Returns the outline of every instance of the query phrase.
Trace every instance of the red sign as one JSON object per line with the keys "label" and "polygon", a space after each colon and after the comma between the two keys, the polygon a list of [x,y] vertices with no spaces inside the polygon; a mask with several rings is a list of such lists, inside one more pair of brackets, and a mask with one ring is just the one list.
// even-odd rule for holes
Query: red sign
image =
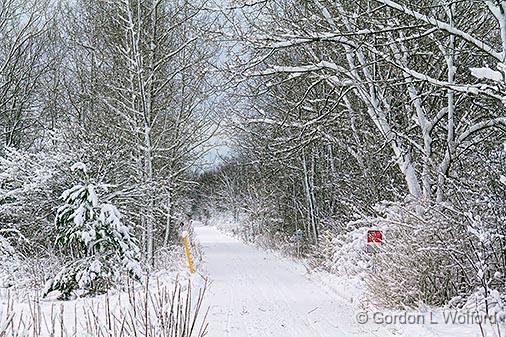
{"label": "red sign", "polygon": [[368,244],[372,243],[381,244],[383,241],[383,233],[379,230],[368,230],[367,241]]}

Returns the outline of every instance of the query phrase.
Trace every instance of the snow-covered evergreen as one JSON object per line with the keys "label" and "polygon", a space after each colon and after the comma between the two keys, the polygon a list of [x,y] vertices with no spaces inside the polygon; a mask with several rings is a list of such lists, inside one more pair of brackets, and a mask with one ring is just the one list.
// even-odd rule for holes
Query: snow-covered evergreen
{"label": "snow-covered evergreen", "polygon": [[[97,193],[104,186],[88,183],[76,185],[65,191],[61,197],[65,203],[57,211],[55,223],[58,233],[56,244],[67,253],[70,258],[67,267],[46,284],[45,294],[55,291],[59,292],[61,297],[66,298],[72,295],[85,295],[103,292],[112,286],[115,281],[119,280],[124,272],[137,281],[142,279],[142,271],[139,261],[139,248],[136,239],[132,236],[131,229],[125,225],[118,210],[114,205],[102,202]],[[72,170],[81,170],[85,176],[87,167],[81,163],[72,166]]]}
{"label": "snow-covered evergreen", "polygon": [[[0,293],[46,287],[44,294],[66,299],[105,292],[127,276],[141,282],[144,274],[163,273],[183,265],[180,233],[193,226],[191,219],[219,225],[243,239],[308,261],[308,268],[359,280],[377,305],[385,307],[427,306],[472,307],[482,312],[506,312],[506,0],[459,1],[405,0],[241,0],[71,1],[63,6],[52,0],[0,0],[0,277]],[[254,275],[243,280],[241,272],[251,274],[248,266],[228,271],[249,255],[247,247],[226,243],[220,233],[204,230],[211,238],[210,262],[200,256],[199,244],[190,239],[197,268],[203,260],[224,283],[220,291],[243,292],[236,283],[258,283]],[[271,284],[290,279],[290,273],[277,274],[258,269],[260,278]],[[226,159],[206,153],[226,142]],[[365,241],[371,229],[385,240],[381,243]],[[237,246],[244,258],[228,259]],[[0,337],[4,333],[0,310]],[[254,267],[263,268],[260,258]]]}

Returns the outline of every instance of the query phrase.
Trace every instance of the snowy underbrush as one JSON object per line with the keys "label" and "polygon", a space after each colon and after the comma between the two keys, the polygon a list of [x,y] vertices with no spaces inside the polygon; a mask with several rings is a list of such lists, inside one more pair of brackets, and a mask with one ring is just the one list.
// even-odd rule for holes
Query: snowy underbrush
{"label": "snowy underbrush", "polygon": [[[321,243],[321,249],[325,254],[319,258],[317,263],[319,267],[331,273],[351,277],[363,277],[370,267],[371,257],[366,251],[366,240],[368,227],[359,227],[349,232],[340,233],[336,235],[327,231],[323,232]],[[354,226],[355,222],[349,225]]]}
{"label": "snowy underbrush", "polygon": [[[22,303],[26,301],[35,294],[41,293],[47,282],[65,268],[66,264],[63,258],[59,257],[55,254],[48,253],[44,256],[38,257],[26,257],[15,252],[14,248],[5,241],[0,254],[0,301],[5,300],[8,294],[12,301]],[[169,246],[160,249],[156,251],[154,259],[155,263],[154,267],[143,266],[144,270],[149,271],[150,274],[160,278],[169,278],[177,274],[186,274],[188,270],[187,260],[180,237],[177,242],[172,242]],[[202,259],[202,249],[191,232],[190,236],[191,240],[190,250],[194,266],[198,269]],[[111,288],[111,291],[118,291],[127,287],[127,279],[121,275]],[[50,299],[56,298],[55,294],[51,294]]]}
{"label": "snowy underbrush", "polygon": [[19,293],[42,288],[47,280],[61,269],[63,265],[62,259],[52,254],[37,257],[33,256],[25,256],[17,252],[14,247],[10,245],[9,241],[4,238],[0,237],[0,290],[10,289]]}
{"label": "snowy underbrush", "polygon": [[[62,258],[55,255],[50,255],[42,257],[22,257],[17,254],[13,253],[11,254],[0,254],[0,301],[9,292],[11,296],[16,298],[16,301],[23,301],[36,292],[41,291],[49,280],[65,268],[65,262]],[[149,270],[151,274],[161,277],[168,275],[173,275],[179,273],[185,273],[188,269],[186,258],[182,244],[179,242],[164,248],[157,250],[155,257],[155,266]],[[192,259],[196,268],[200,265],[202,258],[202,250],[197,241],[192,240],[191,249]],[[114,286],[112,290],[126,287],[126,279],[121,277]],[[145,266],[145,270],[150,269]]]}
{"label": "snowy underbrush", "polygon": [[9,289],[19,291],[30,291],[34,289],[41,289],[47,280],[63,268],[63,263],[62,259],[56,256],[36,257],[21,257],[15,254],[14,254],[6,258],[0,257],[0,289]]}
{"label": "snowy underbrush", "polygon": [[301,252],[303,247],[301,247],[302,243],[298,243],[293,236],[287,235],[279,231],[271,233],[272,232],[261,232],[254,234],[244,234],[240,235],[244,241],[255,244],[263,249],[268,250],[273,250],[281,252],[286,256],[301,257]]}
{"label": "snowy underbrush", "polygon": [[[319,258],[320,267],[339,277],[347,277],[355,280],[364,290],[363,303],[372,308],[381,308],[417,310],[431,308],[442,310],[452,309],[458,312],[497,318],[498,322],[485,328],[499,331],[505,328],[501,321],[505,316],[506,300],[504,250],[506,246],[506,238],[497,209],[490,213],[483,209],[461,211],[447,204],[427,205],[413,205],[397,203],[383,203],[376,208],[380,216],[363,219],[349,224],[349,231],[336,235],[328,235],[322,234],[321,251],[325,252],[326,258]],[[367,231],[372,228],[379,229],[384,233],[384,243],[371,250],[366,249]]]}
{"label": "snowy underbrush", "polygon": [[22,304],[17,303],[8,297],[4,302],[0,302],[0,336],[7,337],[27,336],[42,337],[58,336],[67,337],[100,337],[104,336],[127,337],[139,336],[160,337],[200,337],[205,335],[207,328],[207,311],[202,305],[207,286],[207,281],[199,279],[181,283],[177,278],[169,280],[147,279],[142,287],[131,283],[125,291],[113,292],[91,299],[84,299],[68,302],[55,302],[42,300],[35,294],[28,303]]}
{"label": "snowy underbrush", "polygon": [[15,273],[21,264],[18,259],[15,255],[14,249],[6,239],[0,236],[0,288],[8,287],[13,285],[15,281]]}
{"label": "snowy underbrush", "polygon": [[[49,252],[43,256],[24,256],[16,252],[14,248],[10,245],[7,240],[0,240],[2,244],[0,251],[0,300],[5,299],[7,293],[9,293],[12,299],[20,302],[24,301],[35,293],[41,291],[46,286],[47,282],[65,268],[66,264],[63,258]],[[180,238],[166,247],[157,250],[154,257],[155,265],[151,267],[143,265],[143,269],[158,277],[163,277],[180,273],[186,273],[188,269],[186,257],[182,243],[182,239]],[[190,245],[192,260],[197,270],[202,260],[202,249],[198,241],[194,239],[193,233],[189,230],[191,245]],[[117,290],[126,286],[126,279],[121,276],[112,288]]]}
{"label": "snowy underbrush", "polygon": [[[181,233],[179,233],[177,240],[168,246],[157,250],[155,253],[154,259],[155,263],[153,272],[156,274],[160,274],[178,272],[188,270],[188,264],[182,241]],[[198,271],[203,259],[203,249],[193,233],[193,228],[189,226],[185,226],[184,230],[187,232],[190,240],[190,253],[194,266]]]}
{"label": "snowy underbrush", "polygon": [[302,258],[306,256],[313,249],[304,238],[298,239],[294,233],[288,234],[281,230],[281,220],[277,219],[271,219],[268,221],[259,220],[242,213],[235,217],[231,213],[223,212],[211,212],[211,216],[206,222],[224,232],[236,237],[247,243],[251,243],[263,249],[277,251],[286,256]]}
{"label": "snowy underbrush", "polygon": [[415,306],[419,304],[464,306],[474,293],[483,292],[486,310],[491,309],[488,304],[497,303],[497,298],[488,298],[495,291],[504,294],[505,275],[504,250],[506,243],[502,227],[493,216],[487,217],[486,212],[480,212],[481,216],[475,215],[470,209],[464,212],[447,205],[423,205],[423,212],[415,207],[398,204],[385,204],[378,209],[384,216],[371,220],[385,232],[385,243],[377,253],[372,256],[375,272],[370,274],[368,281],[369,288],[383,305],[398,306]]}
{"label": "snowy underbrush", "polygon": [[[349,231],[335,235],[323,233],[320,251],[327,251],[320,265],[324,269],[337,274],[362,277],[380,305],[394,307],[418,306],[419,304],[464,306],[469,298],[477,292],[504,291],[506,265],[503,264],[503,253],[506,242],[500,226],[492,220],[459,211],[446,205],[426,205],[422,209],[415,206],[392,203],[379,205],[377,210],[381,216],[363,219],[349,223]],[[384,234],[384,244],[375,247],[373,251],[367,251],[367,231],[372,228],[380,229]]]}

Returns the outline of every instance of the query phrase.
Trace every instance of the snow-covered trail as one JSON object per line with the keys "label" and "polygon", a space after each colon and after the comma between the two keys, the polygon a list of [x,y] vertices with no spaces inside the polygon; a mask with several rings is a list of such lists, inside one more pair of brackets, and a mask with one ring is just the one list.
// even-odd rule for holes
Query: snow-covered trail
{"label": "snow-covered trail", "polygon": [[225,235],[213,227],[196,227],[195,231],[204,251],[204,265],[211,282],[207,298],[210,307],[209,320],[209,337],[223,337],[227,336],[238,337],[252,336],[257,337],[269,336],[284,337],[323,337],[378,336],[370,326],[356,324],[354,317],[354,309],[345,300],[339,301],[336,295],[327,293],[322,286],[306,277],[304,268],[297,263],[282,259],[245,244],[234,238]]}

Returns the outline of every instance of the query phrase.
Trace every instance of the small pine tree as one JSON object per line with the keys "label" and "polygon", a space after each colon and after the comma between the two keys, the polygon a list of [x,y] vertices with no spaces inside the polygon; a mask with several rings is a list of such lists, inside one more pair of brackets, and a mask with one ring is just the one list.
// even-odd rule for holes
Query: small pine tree
{"label": "small pine tree", "polygon": [[[58,209],[55,221],[58,233],[56,244],[65,251],[71,259],[70,263],[59,273],[46,284],[45,295],[57,290],[61,298],[65,299],[75,295],[80,296],[91,295],[104,292],[108,289],[120,278],[122,273],[126,271],[130,277],[136,280],[141,280],[142,273],[138,259],[139,251],[136,240],[130,233],[130,228],[121,221],[121,215],[117,208],[111,204],[101,202],[96,191],[102,186],[96,186],[92,184],[79,184],[63,192],[62,197],[65,204]],[[86,167],[82,164],[76,164],[71,168],[86,173]]]}

